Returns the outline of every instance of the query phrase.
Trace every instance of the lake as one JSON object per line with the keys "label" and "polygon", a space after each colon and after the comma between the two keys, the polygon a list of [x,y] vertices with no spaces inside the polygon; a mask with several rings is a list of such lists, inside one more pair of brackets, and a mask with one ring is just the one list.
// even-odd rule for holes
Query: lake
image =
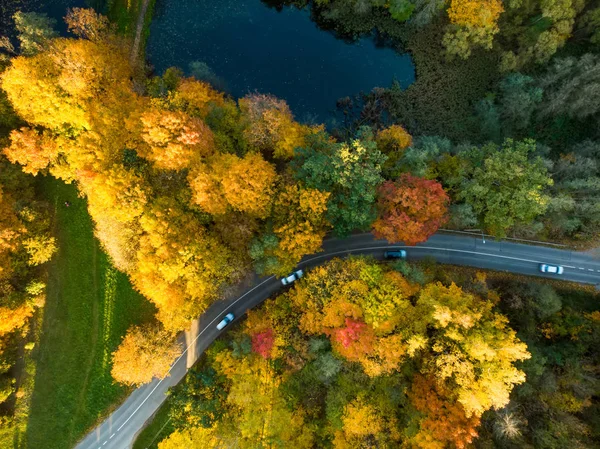
{"label": "lake", "polygon": [[409,54],[400,54],[391,48],[379,48],[371,37],[351,43],[338,39],[331,33],[320,30],[310,18],[310,11],[287,7],[280,12],[267,6],[258,0],[158,0],[147,46],[147,56],[158,74],[162,74],[167,67],[175,66],[208,81],[237,98],[252,92],[270,93],[287,101],[299,121],[331,123],[337,99],[369,91],[376,87],[389,87],[395,78],[404,89],[415,80],[414,68]]}

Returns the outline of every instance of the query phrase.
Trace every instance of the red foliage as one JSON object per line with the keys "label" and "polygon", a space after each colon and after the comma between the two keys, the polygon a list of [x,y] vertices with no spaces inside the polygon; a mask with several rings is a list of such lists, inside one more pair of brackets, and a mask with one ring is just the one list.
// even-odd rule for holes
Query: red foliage
{"label": "red foliage", "polygon": [[252,350],[260,355],[264,358],[267,359],[271,357],[271,351],[273,347],[275,338],[274,334],[273,329],[268,329],[264,331],[253,335],[252,338]]}
{"label": "red foliage", "polygon": [[375,341],[375,336],[372,328],[365,323],[351,318],[346,318],[345,321],[346,326],[342,328],[338,328],[331,331],[333,345],[336,351],[348,360],[353,361],[358,361],[363,357],[372,353]]}
{"label": "red foliage", "polygon": [[378,190],[378,204],[379,216],[373,225],[373,234],[378,238],[382,238],[392,242],[398,242],[402,241],[408,245],[414,245],[425,240],[447,221],[447,206],[450,199],[438,181],[416,177],[405,173],[396,182],[388,181],[382,184]]}
{"label": "red foliage", "polygon": [[345,322],[347,327],[334,330],[334,336],[335,340],[341,344],[346,348],[352,343],[359,340],[364,331],[367,326],[366,323],[346,318]]}

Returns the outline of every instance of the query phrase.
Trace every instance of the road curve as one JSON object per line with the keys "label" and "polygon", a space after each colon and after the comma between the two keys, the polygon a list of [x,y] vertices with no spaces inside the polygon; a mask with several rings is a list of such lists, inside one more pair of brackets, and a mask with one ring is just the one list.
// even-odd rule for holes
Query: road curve
{"label": "road curve", "polygon": [[[574,282],[600,285],[600,262],[588,253],[501,241],[485,240],[479,237],[438,233],[422,244],[412,247],[389,244],[385,241],[377,240],[370,234],[358,234],[345,239],[329,239],[324,242],[322,252],[304,258],[298,266],[302,268],[314,267],[334,257],[341,257],[351,254],[367,254],[381,259],[386,248],[403,248],[407,250],[409,261],[432,257],[442,264],[454,264],[542,277],[557,277],[539,272],[539,263],[548,263],[564,266],[564,274],[558,278]],[[77,445],[75,449],[126,449],[132,446],[136,436],[164,401],[168,389],[178,383],[203,352],[223,332],[216,329],[216,324],[225,313],[233,312],[237,319],[284,287],[276,277],[271,277],[255,277],[249,287],[243,294],[221,300],[214,304],[198,319],[193,322],[191,329],[179,337],[186,351],[172,366],[169,375],[162,379],[157,379],[135,390],[118,409],[113,412],[103,423],[92,431]]]}

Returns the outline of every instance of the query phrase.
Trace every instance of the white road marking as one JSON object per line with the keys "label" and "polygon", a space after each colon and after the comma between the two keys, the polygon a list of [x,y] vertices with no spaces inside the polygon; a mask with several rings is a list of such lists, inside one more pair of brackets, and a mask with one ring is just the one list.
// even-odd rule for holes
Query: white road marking
{"label": "white road marking", "polygon": [[[354,251],[359,251],[381,249],[394,248],[419,249],[424,249],[444,251],[448,251],[471,254],[507,259],[528,262],[540,264],[545,262],[536,260],[526,259],[490,253],[455,249],[424,246],[417,246],[419,247],[400,245],[394,246],[386,245],[384,246],[380,246],[361,248],[349,249],[332,253],[329,253],[314,257],[303,262],[306,263],[321,258],[333,255],[346,253],[350,253]],[[573,269],[577,267],[566,265],[561,266]]]}
{"label": "white road marking", "polygon": [[110,437],[109,439],[112,439],[116,434],[117,433],[113,433]]}
{"label": "white road marking", "polygon": [[[194,344],[203,333],[220,318],[223,312],[216,316],[203,330],[199,332],[195,339],[185,349],[182,353],[172,365],[166,375],[162,378],[159,381],[156,385],[137,408],[131,413],[127,419],[117,430],[117,432],[121,430],[133,416],[145,403],[150,397],[158,387],[169,375],[172,370],[181,359]],[[269,281],[275,277],[271,276],[262,282],[254,287],[250,290],[245,293],[233,302],[226,310],[229,310],[242,299],[246,296],[265,283]]]}

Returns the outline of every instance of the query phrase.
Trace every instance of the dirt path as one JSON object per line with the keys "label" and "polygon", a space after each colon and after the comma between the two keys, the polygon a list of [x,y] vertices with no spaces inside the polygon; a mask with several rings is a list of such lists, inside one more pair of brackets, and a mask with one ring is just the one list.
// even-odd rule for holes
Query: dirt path
{"label": "dirt path", "polygon": [[139,54],[140,47],[142,39],[142,34],[144,26],[145,20],[146,15],[150,0],[142,0],[142,4],[140,12],[138,16],[134,40],[131,51],[130,60],[130,64],[134,65]]}

